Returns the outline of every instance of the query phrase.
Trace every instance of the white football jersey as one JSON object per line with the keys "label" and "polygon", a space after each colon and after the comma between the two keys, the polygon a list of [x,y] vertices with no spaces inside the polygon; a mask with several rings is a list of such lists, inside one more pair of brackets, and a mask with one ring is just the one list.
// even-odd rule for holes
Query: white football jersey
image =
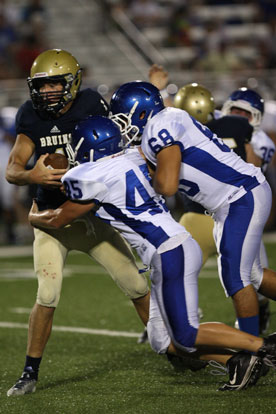
{"label": "white football jersey", "polygon": [[271,138],[262,130],[261,129],[257,129],[257,130],[253,132],[252,137],[250,143],[251,144],[256,155],[263,160],[262,169],[263,172],[265,172],[269,163],[270,163],[275,151],[275,145]]}
{"label": "white football jersey", "polygon": [[147,123],[142,136],[142,149],[147,159],[156,166],[156,156],[162,148],[177,144],[182,152],[182,163],[179,178],[179,190],[191,199],[205,207],[210,212],[214,212],[225,203],[230,203],[240,198],[249,190],[266,180],[260,169],[245,162],[205,126],[194,119],[184,110],[168,107],[157,114]]}
{"label": "white football jersey", "polygon": [[144,264],[149,265],[153,254],[157,251],[161,253],[167,248],[168,250],[182,243],[190,235],[183,227],[173,219],[166,206],[163,197],[156,194],[150,182],[151,181],[146,164],[136,148],[124,154],[110,158],[104,158],[92,163],[84,163],[68,171],[62,178],[69,199],[79,201],[94,201],[98,206],[97,215],[119,230],[132,247],[136,249]]}

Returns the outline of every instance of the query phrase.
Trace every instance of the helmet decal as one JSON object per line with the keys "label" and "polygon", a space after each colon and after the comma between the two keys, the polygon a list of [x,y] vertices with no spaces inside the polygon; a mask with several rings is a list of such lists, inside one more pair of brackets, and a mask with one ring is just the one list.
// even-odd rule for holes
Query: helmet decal
{"label": "helmet decal", "polygon": [[104,157],[112,155],[122,151],[123,147],[123,142],[120,129],[111,119],[103,116],[89,116],[76,125],[72,133],[72,140],[68,150],[71,155],[70,158],[74,160],[74,165],[95,161]]}
{"label": "helmet decal", "polygon": [[130,142],[140,140],[146,123],[157,113],[164,109],[164,103],[159,91],[155,86],[148,82],[135,81],[121,85],[113,95],[110,102],[110,118],[114,121],[121,127],[121,133],[125,136],[129,144]]}

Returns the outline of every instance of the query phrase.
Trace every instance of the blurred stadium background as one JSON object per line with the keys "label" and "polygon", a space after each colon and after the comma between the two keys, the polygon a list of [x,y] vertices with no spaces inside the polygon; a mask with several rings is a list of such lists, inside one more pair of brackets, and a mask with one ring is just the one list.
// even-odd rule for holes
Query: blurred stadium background
{"label": "blurred stadium background", "polygon": [[[83,87],[89,86],[96,89],[108,100],[116,88],[122,83],[138,79],[147,80],[149,67],[154,63],[161,65],[169,72],[168,94],[173,96],[182,85],[192,82],[201,83],[213,92],[218,109],[233,90],[243,85],[256,90],[265,98],[265,114],[262,127],[276,141],[276,4],[275,0],[235,1],[219,0],[128,0],[0,0],[0,109],[3,120],[0,127],[0,150],[7,130],[11,136],[11,129],[6,127],[3,111],[7,107],[17,108],[29,97],[26,80],[32,62],[39,53],[50,48],[61,48],[69,51],[78,59],[84,70]],[[26,214],[33,191],[16,188],[14,194],[13,214],[6,213],[1,201],[0,223],[5,229],[0,238],[0,244],[26,244],[32,239],[31,231],[26,223]],[[275,157],[268,171],[269,180],[276,194],[276,163]],[[266,230],[275,230],[275,203]],[[3,183],[5,163],[1,162],[0,189]],[[14,138],[9,135],[9,146]],[[11,232],[7,229],[15,227]]]}

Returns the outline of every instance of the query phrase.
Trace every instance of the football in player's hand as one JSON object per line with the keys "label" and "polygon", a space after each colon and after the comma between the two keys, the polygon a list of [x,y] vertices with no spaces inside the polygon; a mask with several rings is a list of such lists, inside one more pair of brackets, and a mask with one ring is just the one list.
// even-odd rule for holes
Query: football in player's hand
{"label": "football in player's hand", "polygon": [[63,154],[55,153],[51,153],[46,157],[44,161],[44,165],[51,169],[68,169],[69,163],[68,165],[68,160]]}

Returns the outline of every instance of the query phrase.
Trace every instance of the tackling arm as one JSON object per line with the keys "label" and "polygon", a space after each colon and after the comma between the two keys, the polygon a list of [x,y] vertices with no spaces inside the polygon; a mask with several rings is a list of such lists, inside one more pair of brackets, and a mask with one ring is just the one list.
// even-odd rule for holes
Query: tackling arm
{"label": "tackling arm", "polygon": [[39,211],[35,200],[34,200],[28,216],[29,221],[33,227],[53,229],[58,229],[63,227],[69,224],[74,220],[78,218],[91,210],[96,204],[92,202],[87,204],[79,204],[68,200],[58,208],[54,210],[50,209]]}

